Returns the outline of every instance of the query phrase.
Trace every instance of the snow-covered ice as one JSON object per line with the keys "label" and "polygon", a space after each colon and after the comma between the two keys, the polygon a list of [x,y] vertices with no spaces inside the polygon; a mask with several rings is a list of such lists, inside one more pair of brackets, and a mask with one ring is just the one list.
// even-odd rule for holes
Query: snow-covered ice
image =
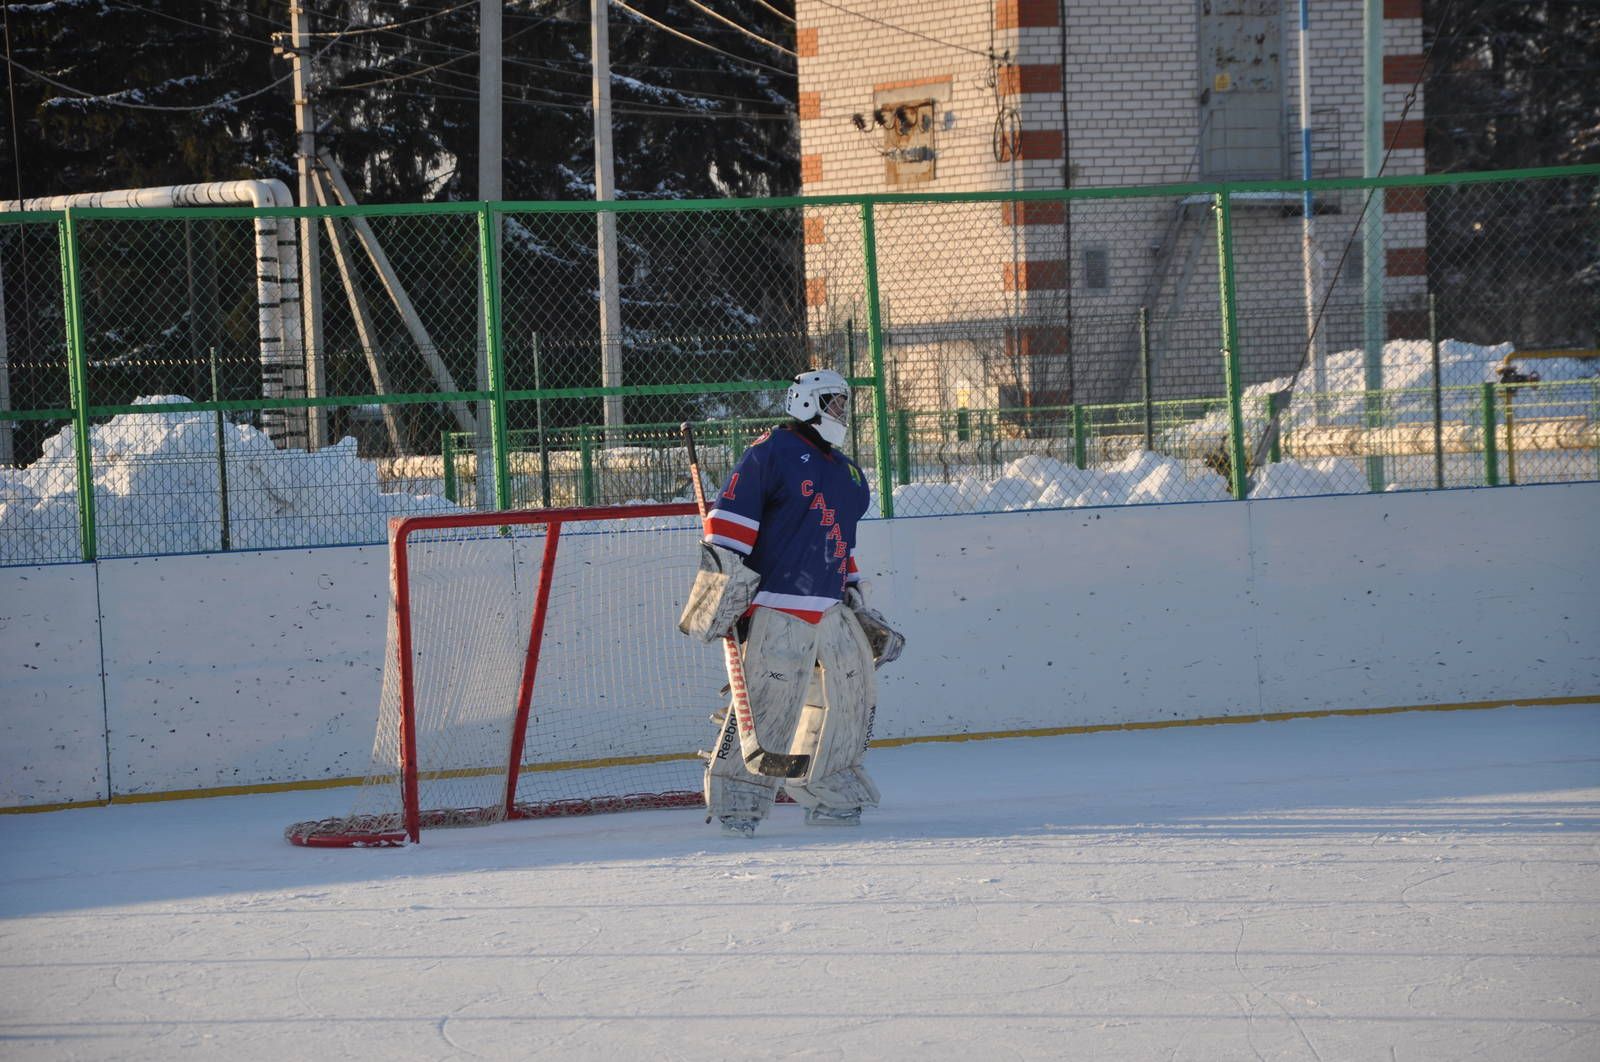
{"label": "snow-covered ice", "polygon": [[310,851],[284,844],[283,825],[343,807],[348,794],[320,791],[0,816],[0,1039],[6,1059],[767,1059],[1395,1059],[1590,1060],[1600,1051],[1600,704],[1306,720],[875,749],[869,760],[887,800],[859,831],[808,829],[783,806],[753,842],[721,838],[692,811],[662,811],[426,833],[423,845],[398,851]]}

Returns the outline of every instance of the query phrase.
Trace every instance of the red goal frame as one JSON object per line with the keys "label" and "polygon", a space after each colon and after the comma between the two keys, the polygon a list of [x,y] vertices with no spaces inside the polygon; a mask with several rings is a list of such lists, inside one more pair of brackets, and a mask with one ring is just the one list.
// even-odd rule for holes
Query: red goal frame
{"label": "red goal frame", "polygon": [[[403,805],[401,829],[379,828],[348,819],[296,824],[284,832],[290,843],[307,847],[392,847],[419,842],[422,827],[499,821],[663,807],[689,807],[704,804],[701,791],[676,791],[518,805],[515,798],[535,685],[562,527],[569,523],[658,518],[699,517],[697,506],[691,502],[517,510],[476,513],[399,517],[390,519],[391,608],[396,619],[396,644],[384,650],[396,654],[399,686],[400,783]],[[421,531],[510,526],[547,526],[538,582],[517,694],[503,807],[454,810],[447,821],[441,814],[434,822],[420,807],[408,540]]]}

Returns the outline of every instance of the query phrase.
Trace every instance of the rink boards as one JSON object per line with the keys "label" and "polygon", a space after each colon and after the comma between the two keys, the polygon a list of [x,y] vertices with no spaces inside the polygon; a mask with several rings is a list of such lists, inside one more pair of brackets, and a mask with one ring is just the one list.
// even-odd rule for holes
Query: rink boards
{"label": "rink boards", "polygon": [[[857,554],[876,587],[875,604],[908,635],[905,656],[881,672],[876,737],[887,741],[1295,713],[1514,703],[1552,703],[1600,696],[1600,483],[917,518],[865,522]],[[375,546],[132,559],[0,571],[0,809],[338,783],[365,770],[382,672],[388,592],[387,551]],[[651,704],[617,705],[618,728],[648,724]]]}

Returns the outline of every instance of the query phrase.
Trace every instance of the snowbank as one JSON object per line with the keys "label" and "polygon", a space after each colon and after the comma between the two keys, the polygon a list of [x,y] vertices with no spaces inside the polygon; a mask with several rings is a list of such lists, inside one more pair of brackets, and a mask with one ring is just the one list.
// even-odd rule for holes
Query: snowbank
{"label": "snowbank", "polygon": [[[224,498],[218,457],[219,429],[214,412],[123,413],[89,431],[98,545],[103,555],[197,552],[220,549]],[[385,541],[390,516],[458,509],[442,496],[383,493],[374,464],[359,457],[352,437],[317,452],[279,450],[264,431],[224,420],[219,431],[226,456],[228,530],[231,549],[253,549]],[[40,459],[24,469],[0,471],[0,538],[9,557],[68,558],[78,553],[76,443],[70,426],[45,442]],[[182,396],[150,396],[136,400],[135,405],[189,403]]]}

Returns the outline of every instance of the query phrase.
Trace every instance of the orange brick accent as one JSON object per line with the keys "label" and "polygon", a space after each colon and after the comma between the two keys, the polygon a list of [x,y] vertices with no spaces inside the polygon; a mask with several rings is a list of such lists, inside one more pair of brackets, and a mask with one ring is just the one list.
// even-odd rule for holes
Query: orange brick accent
{"label": "orange brick accent", "polygon": [[1383,83],[1390,84],[1412,85],[1420,81],[1424,68],[1424,56],[1418,55],[1384,56],[1383,61]]}
{"label": "orange brick accent", "polygon": [[1005,264],[1003,281],[1005,290],[1061,290],[1067,286],[1067,267],[1064,261],[1056,259],[1019,262],[1009,262]]}
{"label": "orange brick accent", "polygon": [[[1015,158],[1020,160],[1061,159],[1063,151],[1063,139],[1061,130],[1023,130],[1019,136]],[[1008,144],[1002,161],[1010,161],[1012,157]]]}
{"label": "orange brick accent", "polygon": [[827,284],[825,275],[806,279],[806,293],[805,298],[808,307],[817,308],[826,306]]}
{"label": "orange brick accent", "polygon": [[825,217],[819,216],[805,218],[803,225],[805,245],[814,245],[826,243],[825,222]]}
{"label": "orange brick accent", "polygon": [[1002,202],[1002,224],[1011,225],[1060,224],[1064,218],[1064,203],[1057,201]]}
{"label": "orange brick accent", "polygon": [[1415,213],[1425,211],[1427,206],[1427,194],[1424,188],[1403,187],[1385,189],[1385,213]]}
{"label": "orange brick accent", "polygon": [[995,28],[1002,30],[1041,27],[1054,27],[1058,25],[1059,9],[1057,0],[1000,0],[995,8]]}
{"label": "orange brick accent", "polygon": [[821,183],[823,173],[822,156],[818,154],[807,154],[801,156],[801,175],[803,184]]}
{"label": "orange brick accent", "polygon": [[1060,92],[1062,88],[1060,64],[1026,64],[1022,65],[1008,65],[999,67],[998,90],[1001,95],[1015,95],[1025,93],[1041,93]]}
{"label": "orange brick accent", "polygon": [[819,54],[818,43],[818,30],[814,28],[796,28],[796,54],[802,58],[814,58]]}
{"label": "orange brick accent", "polygon": [[1006,329],[1004,337],[1005,355],[1009,357],[1035,358],[1057,356],[1067,351],[1066,331],[1061,328],[1042,326]]}
{"label": "orange brick accent", "polygon": [[1386,271],[1389,276],[1425,276],[1427,272],[1427,252],[1425,247],[1389,248],[1386,257]]}
{"label": "orange brick accent", "polygon": [[948,84],[951,80],[951,75],[945,74],[873,84],[873,93],[890,92],[919,87]]}
{"label": "orange brick accent", "polygon": [[798,97],[798,117],[802,120],[821,118],[821,92],[799,92]]}
{"label": "orange brick accent", "polygon": [[1409,19],[1422,17],[1422,0],[1384,0],[1383,7],[1383,17],[1387,19]]}
{"label": "orange brick accent", "polygon": [[1402,123],[1386,120],[1384,127],[1384,142],[1386,149],[1391,143],[1395,149],[1421,149],[1425,147],[1423,122],[1416,119],[1409,119]]}

